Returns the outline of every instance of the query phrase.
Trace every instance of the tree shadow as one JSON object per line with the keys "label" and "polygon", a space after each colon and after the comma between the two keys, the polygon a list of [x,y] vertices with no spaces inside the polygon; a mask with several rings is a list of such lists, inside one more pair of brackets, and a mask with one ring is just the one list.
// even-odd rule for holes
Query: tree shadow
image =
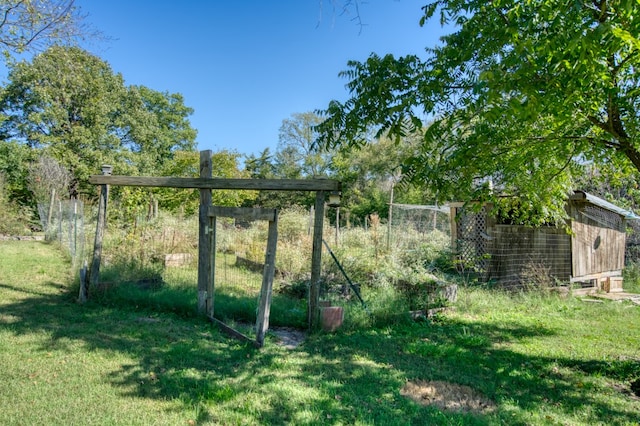
{"label": "tree shadow", "polygon": [[[440,380],[472,387],[500,405],[508,404],[519,407],[521,413],[511,412],[507,418],[509,424],[531,424],[525,412],[544,411],[544,407],[551,407],[570,414],[589,407],[586,423],[637,424],[640,420],[640,411],[623,411],[617,403],[601,395],[602,390],[584,376],[604,377],[613,381],[624,381],[640,376],[640,358],[607,361],[555,358],[526,354],[507,349],[509,342],[554,335],[553,330],[536,326],[499,326],[481,323],[473,324],[447,319],[436,325],[413,325],[395,330],[371,330],[365,333],[353,333],[320,338],[307,342],[305,350],[316,354],[306,373],[322,381],[327,370],[334,370],[333,380],[345,385],[352,384],[365,391],[376,387],[366,386],[366,382],[376,382],[383,388],[400,388],[405,380]],[[361,397],[372,407],[378,400],[379,394],[373,391],[361,393]],[[627,397],[635,400],[640,409],[640,399],[626,392],[621,398]],[[473,420],[483,422],[481,415]],[[357,335],[357,345],[351,344]],[[611,393],[620,390],[612,386]]]}
{"label": "tree shadow", "polygon": [[[223,408],[233,418],[252,416],[255,423],[281,423],[448,424],[531,424],[530,413],[550,407],[568,415],[589,406],[585,420],[592,423],[632,424],[640,421],[638,412],[625,411],[614,401],[608,401],[583,375],[599,375],[618,382],[640,375],[640,362],[636,360],[603,361],[545,357],[520,353],[509,349],[508,343],[554,335],[554,331],[540,326],[472,324],[445,318],[438,322],[405,324],[393,327],[332,334],[312,333],[305,343],[292,351],[274,345],[270,338],[262,351],[227,337],[205,320],[133,303],[119,305],[90,302],[82,306],[75,302],[76,293],[63,283],[47,282],[38,287],[23,288],[0,282],[0,289],[24,293],[21,299],[1,305],[0,328],[16,334],[45,331],[49,337],[42,342],[41,351],[72,349],[69,343],[80,341],[87,349],[120,352],[134,361],[106,374],[106,380],[125,397],[181,401],[184,407],[195,410],[199,422],[226,422],[216,417]],[[498,404],[497,413],[446,413],[433,407],[422,407],[400,396],[399,391],[406,381],[412,379],[445,381],[473,387]],[[262,401],[248,411],[247,407],[258,394]]]}

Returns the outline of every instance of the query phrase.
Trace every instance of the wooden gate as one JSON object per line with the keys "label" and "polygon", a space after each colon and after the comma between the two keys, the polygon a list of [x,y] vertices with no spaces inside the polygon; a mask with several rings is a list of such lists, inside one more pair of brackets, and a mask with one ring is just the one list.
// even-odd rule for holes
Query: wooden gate
{"label": "wooden gate", "polygon": [[[194,188],[200,190],[199,225],[198,282],[198,311],[213,319],[213,268],[211,251],[212,237],[209,231],[212,218],[223,211],[212,206],[211,190],[264,190],[287,191],[316,191],[310,288],[308,302],[308,320],[309,328],[316,328],[319,322],[319,295],[325,199],[327,193],[335,193],[341,191],[341,185],[338,181],[327,179],[230,179],[212,178],[212,165],[211,160],[212,150],[200,151],[200,178],[115,176],[111,175],[111,166],[102,166],[103,174],[91,176],[88,182],[102,186],[99,202],[99,208],[93,259],[89,273],[89,286],[95,286],[98,280],[103,236],[106,223],[106,215],[109,185],[151,187]],[[263,333],[268,325],[268,305],[261,314],[267,314],[262,320]],[[234,214],[261,214],[238,210]],[[264,303],[261,297],[261,304],[270,302],[270,297],[265,296]],[[274,213],[272,226],[275,227],[276,217]],[[275,240],[273,253],[275,257]]]}

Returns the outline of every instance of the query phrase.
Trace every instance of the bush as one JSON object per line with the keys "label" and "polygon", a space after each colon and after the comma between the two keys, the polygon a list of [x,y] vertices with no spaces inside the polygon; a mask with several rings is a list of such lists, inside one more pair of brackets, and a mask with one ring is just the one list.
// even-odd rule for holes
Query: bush
{"label": "bush", "polygon": [[30,233],[29,225],[31,221],[32,215],[29,209],[25,207],[21,207],[9,201],[6,191],[4,176],[0,172],[0,235],[22,235]]}
{"label": "bush", "polygon": [[623,271],[623,287],[625,291],[633,293],[640,293],[640,262],[631,262],[627,264]]}
{"label": "bush", "polygon": [[[411,235],[419,245],[411,244],[412,249],[387,251],[381,224],[366,229],[359,228],[343,229],[340,244],[331,248],[353,284],[358,287],[366,305],[366,310],[352,291],[338,266],[325,250],[323,256],[321,292],[324,298],[344,307],[346,312],[345,327],[378,327],[409,320],[409,311],[428,309],[442,304],[436,295],[444,280],[439,273],[449,261],[449,237],[442,232],[434,231],[418,239]],[[134,299],[136,305],[169,306],[171,296],[187,304],[177,309],[186,312],[195,309],[195,270],[197,255],[197,218],[185,220],[161,213],[157,219],[147,220],[141,217],[130,226],[111,226],[105,236],[103,280],[113,282],[118,293]],[[280,212],[278,247],[276,257],[276,278],[272,311],[272,323],[299,325],[305,322],[311,263],[312,236],[309,232],[309,214],[304,209],[291,209]],[[216,241],[218,253],[230,253],[261,265],[264,260],[267,237],[267,223],[262,220],[238,226],[232,221],[219,219]],[[230,275],[229,282],[216,288],[216,313],[240,320],[251,321],[255,313],[259,284],[250,284],[246,275]],[[160,262],[164,254],[178,252],[191,253],[194,261],[184,269],[192,271],[191,284],[173,283],[172,270],[164,270]],[[157,288],[141,288],[141,283],[159,276],[163,278]],[[223,262],[226,267],[235,268],[236,260],[230,262]],[[330,241],[331,228],[326,227],[325,238]],[[191,301],[184,292],[190,286]]]}

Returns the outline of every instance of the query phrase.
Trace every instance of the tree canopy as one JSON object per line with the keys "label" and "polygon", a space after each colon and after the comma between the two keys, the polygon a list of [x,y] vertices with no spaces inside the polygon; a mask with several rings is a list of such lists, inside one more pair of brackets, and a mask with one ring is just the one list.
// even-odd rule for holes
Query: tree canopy
{"label": "tree canopy", "polygon": [[420,146],[403,165],[403,176],[411,181],[429,184],[441,199],[489,197],[493,194],[520,194],[528,205],[539,211],[561,212],[561,203],[572,184],[576,171],[589,162],[611,165],[627,162],[640,171],[640,118],[638,113],[640,66],[640,3],[631,0],[566,2],[557,0],[505,1],[483,1],[439,0],[426,5],[420,23],[425,26],[432,25],[437,18],[452,31],[441,38],[441,44],[426,49],[426,54],[401,57],[372,55],[364,62],[351,61],[343,75],[348,78],[351,97],[344,103],[332,101],[324,112],[326,120],[318,127],[320,144],[326,146],[367,144],[365,133],[371,128],[398,139],[424,126],[422,118],[431,117]]}
{"label": "tree canopy", "polygon": [[[4,116],[0,128],[3,139],[17,141],[50,156],[69,170],[80,185],[103,164],[112,164],[122,174],[146,174],[163,167],[176,150],[194,150],[196,131],[191,128],[188,118],[193,110],[185,106],[181,95],[157,92],[142,86],[126,87],[121,75],[113,72],[110,66],[99,58],[77,47],[54,46],[34,57],[31,62],[23,61],[10,67],[9,82],[0,95],[0,109]],[[78,188],[74,187],[69,190],[74,193]]]}

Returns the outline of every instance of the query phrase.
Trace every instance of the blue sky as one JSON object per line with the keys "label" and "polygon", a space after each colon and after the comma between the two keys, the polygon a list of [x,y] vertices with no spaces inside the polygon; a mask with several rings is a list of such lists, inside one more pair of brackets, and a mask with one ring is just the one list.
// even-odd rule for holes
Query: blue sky
{"label": "blue sky", "polygon": [[354,14],[345,14],[333,9],[332,0],[219,1],[187,0],[181,2],[160,0],[77,0],[76,4],[88,15],[88,23],[112,39],[84,47],[108,62],[114,71],[122,74],[127,84],[144,85],[158,91],[183,94],[186,105],[196,110],[190,119],[192,126],[198,130],[198,149],[234,150],[243,154],[258,153],[267,147],[277,148],[279,126],[294,113],[325,108],[331,99],[345,100],[348,94],[345,88],[347,80],[338,77],[349,59],[364,60],[372,53],[423,54],[425,46],[433,46],[442,32],[437,23],[421,28],[418,23],[425,0],[371,0],[360,5],[362,27],[353,21]]}

